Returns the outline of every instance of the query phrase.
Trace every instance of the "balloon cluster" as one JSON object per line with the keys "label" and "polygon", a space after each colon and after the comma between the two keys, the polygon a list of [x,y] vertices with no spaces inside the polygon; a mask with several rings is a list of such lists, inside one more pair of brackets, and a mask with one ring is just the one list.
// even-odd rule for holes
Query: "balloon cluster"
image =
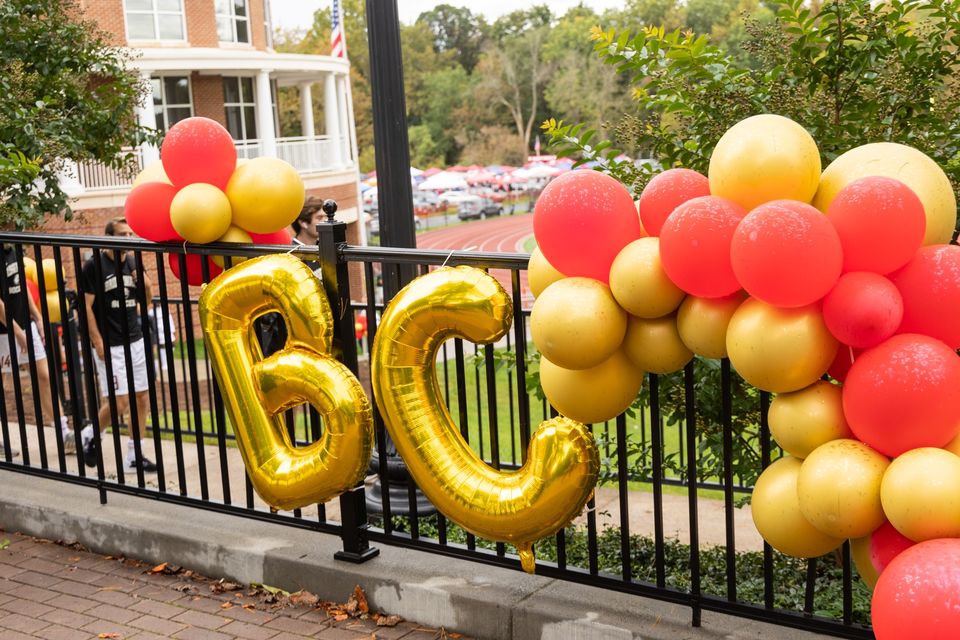
{"label": "balloon cluster", "polygon": [[[867,582],[879,580],[873,601],[877,637],[960,637],[960,613],[949,609],[950,593],[960,588],[960,562],[925,578],[920,568],[898,567],[889,580],[912,580],[911,588],[883,584],[898,552],[917,543],[946,537],[957,550],[960,538],[960,356],[960,247],[949,244],[958,216],[950,182],[937,164],[916,149],[893,143],[868,144],[842,154],[822,172],[817,144],[799,124],[770,114],[750,117],[725,132],[711,156],[708,177],[686,169],[669,169],[652,179],[639,198],[639,221],[628,192],[609,177],[574,171],[550,183],[535,207],[534,229],[540,252],[531,257],[529,279],[536,298],[531,317],[532,337],[542,354],[541,381],[546,397],[563,415],[587,422],[611,419],[634,401],[644,371],[663,373],[682,368],[694,354],[712,358],[728,357],[739,374],[754,386],[777,394],[769,413],[770,432],[788,455],[763,470],[753,492],[752,511],[758,530],[774,548],[797,557],[817,557],[852,539],[855,562]],[[911,618],[930,614],[943,621],[935,635],[907,634]],[[915,566],[932,566],[928,556]]]}
{"label": "balloon cluster", "polygon": [[[43,271],[45,292],[49,321],[54,324],[61,321],[60,297],[56,269],[56,264],[54,258],[47,258],[42,260],[40,267]],[[39,309],[41,292],[39,288],[38,269],[36,261],[24,255],[23,259],[27,291]]]}
{"label": "balloon cluster", "polygon": [[[303,205],[305,193],[303,183],[295,169],[283,160],[266,157],[238,161],[235,144],[229,132],[217,122],[203,117],[192,117],[176,123],[166,134],[161,149],[161,161],[148,166],[138,175],[125,203],[125,219],[137,236],[156,242],[172,241],[205,244],[210,242],[288,244],[290,239],[285,229],[295,220]],[[202,255],[186,255],[186,280],[193,285],[204,283]],[[223,270],[223,260],[220,256],[209,259],[208,271],[211,278]],[[177,277],[182,277],[179,258],[171,253],[169,260],[171,269]]]}

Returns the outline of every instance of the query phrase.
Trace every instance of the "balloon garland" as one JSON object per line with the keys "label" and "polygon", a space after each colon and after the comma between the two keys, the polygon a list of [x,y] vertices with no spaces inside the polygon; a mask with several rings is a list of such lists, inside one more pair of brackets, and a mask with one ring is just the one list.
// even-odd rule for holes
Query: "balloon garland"
{"label": "balloon garland", "polygon": [[[250,160],[238,159],[233,139],[227,130],[217,122],[203,117],[191,117],[176,123],[167,133],[161,147],[161,160],[144,168],[137,177],[125,203],[124,213],[128,224],[139,237],[156,242],[186,242],[204,244],[211,242],[289,244],[290,238],[284,229],[295,220],[303,205],[305,194],[304,185],[296,170],[282,159],[263,157]],[[224,266],[222,257],[204,257],[189,253],[186,263],[186,272],[182,274],[178,257],[171,254],[169,263],[174,275],[193,285],[199,285],[210,279],[204,277],[204,262],[211,278],[219,274]]]}
{"label": "balloon garland", "polygon": [[[534,229],[540,253],[530,264],[530,281],[536,283],[532,336],[542,354],[540,376],[545,396],[561,414],[589,423],[610,420],[631,406],[644,372],[667,373],[681,369],[693,354],[709,358],[727,357],[744,380],[776,395],[769,412],[771,434],[788,454],[765,469],[753,489],[752,512],[759,533],[777,550],[800,558],[823,555],[851,538],[855,563],[869,584],[877,583],[872,612],[878,638],[944,638],[960,634],[960,610],[947,605],[960,585],[960,359],[960,247],[948,245],[957,221],[956,199],[945,173],[916,149],[893,143],[868,144],[841,155],[822,172],[816,142],[802,127],[786,118],[766,113],[737,123],[722,136],[711,157],[708,177],[685,169],[670,169],[653,178],[639,197],[639,217],[649,238],[615,213],[618,235],[611,235],[603,203],[629,194],[593,199],[597,178],[587,172],[574,171],[548,184],[534,210]],[[930,614],[940,622],[913,627],[911,621]],[[590,255],[598,255],[589,272],[581,264]]]}

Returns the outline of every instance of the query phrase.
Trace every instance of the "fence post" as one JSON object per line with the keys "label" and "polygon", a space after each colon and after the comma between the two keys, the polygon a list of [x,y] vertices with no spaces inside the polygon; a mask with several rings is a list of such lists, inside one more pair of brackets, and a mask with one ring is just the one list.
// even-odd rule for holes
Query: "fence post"
{"label": "fence post", "polygon": [[[322,207],[328,219],[317,226],[323,286],[331,306],[334,318],[334,352],[353,373],[358,375],[358,362],[355,344],[355,331],[351,303],[348,263],[339,260],[339,248],[346,243],[346,223],[335,220],[337,204],[334,200],[325,200]],[[335,554],[335,559],[361,563],[379,555],[379,548],[369,547],[368,530],[364,486],[362,481],[354,489],[340,496],[342,550]]]}

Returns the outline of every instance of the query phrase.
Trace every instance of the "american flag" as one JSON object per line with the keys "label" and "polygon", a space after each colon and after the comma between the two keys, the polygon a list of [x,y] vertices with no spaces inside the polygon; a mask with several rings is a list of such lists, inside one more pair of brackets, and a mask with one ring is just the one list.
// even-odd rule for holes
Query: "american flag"
{"label": "american flag", "polygon": [[331,23],[331,55],[334,57],[347,58],[346,51],[345,35],[341,18],[340,4],[339,0],[333,0],[332,4]]}

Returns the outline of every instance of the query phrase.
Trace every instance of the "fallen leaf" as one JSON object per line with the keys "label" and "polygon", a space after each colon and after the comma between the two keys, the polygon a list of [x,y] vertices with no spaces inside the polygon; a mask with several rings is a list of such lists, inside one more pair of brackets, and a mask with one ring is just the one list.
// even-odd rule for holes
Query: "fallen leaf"
{"label": "fallen leaf", "polygon": [[344,613],[344,614],[333,615],[335,621],[339,622],[348,619],[349,617],[348,615]]}
{"label": "fallen leaf", "polygon": [[360,585],[356,585],[354,590],[345,606],[346,612],[355,617],[369,612],[369,606],[364,591]]}
{"label": "fallen leaf", "polygon": [[233,607],[233,603],[228,601],[221,604],[220,607],[222,609],[229,609]]}
{"label": "fallen leaf", "polygon": [[70,557],[72,558],[68,558],[68,562],[73,563],[79,562],[80,561],[80,557]]}
{"label": "fallen leaf", "polygon": [[255,605],[253,604],[244,604],[243,603],[242,608],[248,610],[253,610],[255,609]]}
{"label": "fallen leaf", "polygon": [[308,591],[301,590],[290,595],[289,600],[292,605],[313,606],[319,602],[319,597]]}
{"label": "fallen leaf", "polygon": [[166,563],[161,563],[161,564],[154,566],[150,571],[150,573],[160,573],[164,572],[167,568],[168,564]]}
{"label": "fallen leaf", "polygon": [[100,639],[114,639],[122,637],[120,633],[110,632],[102,632],[104,633],[99,633],[97,637]]}
{"label": "fallen leaf", "polygon": [[398,615],[390,615],[388,616],[382,615],[377,618],[376,622],[377,626],[394,627],[398,624],[403,621],[402,617]]}
{"label": "fallen leaf", "polygon": [[0,540],[0,550],[6,550],[10,545],[11,544],[9,539],[3,539],[5,540]]}

